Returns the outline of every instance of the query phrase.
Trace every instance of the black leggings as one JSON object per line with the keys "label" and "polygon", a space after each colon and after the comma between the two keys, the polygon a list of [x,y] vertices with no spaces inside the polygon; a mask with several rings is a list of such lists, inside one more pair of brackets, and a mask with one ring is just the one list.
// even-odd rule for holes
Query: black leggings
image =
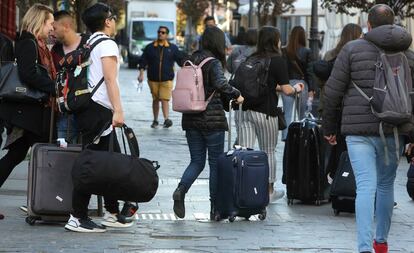
{"label": "black leggings", "polygon": [[25,131],[22,137],[21,137],[13,143],[9,145],[7,154],[0,159],[0,188],[4,183],[7,179],[15,167],[24,160],[30,147],[37,142],[42,142],[41,138],[31,132]]}

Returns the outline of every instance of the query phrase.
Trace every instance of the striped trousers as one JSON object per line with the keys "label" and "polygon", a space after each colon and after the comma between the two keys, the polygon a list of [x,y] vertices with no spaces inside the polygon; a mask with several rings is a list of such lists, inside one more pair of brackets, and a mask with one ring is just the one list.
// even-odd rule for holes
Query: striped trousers
{"label": "striped trousers", "polygon": [[258,140],[259,149],[264,152],[268,155],[269,167],[269,183],[273,183],[276,182],[276,159],[275,152],[277,143],[278,135],[278,121],[277,117],[270,116],[266,120],[266,114],[249,110],[241,112],[241,119],[239,129],[239,144],[244,147],[254,148],[256,139]]}

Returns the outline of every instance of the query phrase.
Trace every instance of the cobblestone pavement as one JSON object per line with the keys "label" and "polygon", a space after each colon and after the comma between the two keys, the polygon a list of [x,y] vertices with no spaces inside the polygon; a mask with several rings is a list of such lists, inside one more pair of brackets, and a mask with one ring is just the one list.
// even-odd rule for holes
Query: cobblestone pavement
{"label": "cobblestone pavement", "polygon": [[[25,215],[17,208],[26,202],[27,168],[27,161],[18,166],[0,191],[0,212],[5,214],[6,218],[0,221],[0,252],[101,252],[108,253],[131,252],[149,253],[226,252],[324,252],[356,252],[355,223],[354,215],[348,214],[334,215],[329,203],[318,206],[296,204],[288,207],[285,199],[269,206],[267,220],[259,221],[255,216],[248,221],[240,219],[233,223],[225,221],[217,223],[208,221],[209,204],[208,193],[208,167],[201,175],[189,192],[186,199],[186,218],[178,221],[173,214],[171,196],[182,173],[189,161],[189,154],[184,135],[180,125],[180,114],[172,113],[171,118],[175,125],[169,129],[153,129],[149,127],[152,121],[151,98],[147,85],[139,95],[132,84],[138,72],[122,68],[120,76],[121,91],[127,124],[133,128],[138,136],[143,157],[159,161],[162,167],[159,169],[160,185],[158,193],[150,203],[140,204],[139,219],[132,228],[121,230],[112,229],[103,234],[83,234],[68,232],[63,229],[63,224],[38,224],[30,226],[24,222]],[[408,166],[403,161],[398,171],[396,190],[396,199],[399,207],[395,211],[389,241],[391,252],[414,252],[414,202],[410,200],[405,190],[405,176]],[[280,180],[283,143],[279,143],[277,150],[278,166],[278,177]],[[285,188],[279,182],[276,187]]]}

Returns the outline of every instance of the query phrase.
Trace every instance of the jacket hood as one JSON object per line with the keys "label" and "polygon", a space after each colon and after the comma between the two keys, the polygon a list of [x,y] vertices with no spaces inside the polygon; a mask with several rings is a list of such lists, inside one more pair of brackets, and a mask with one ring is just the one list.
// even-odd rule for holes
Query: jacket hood
{"label": "jacket hood", "polygon": [[407,50],[410,46],[412,42],[412,36],[408,33],[406,29],[396,25],[383,25],[373,29],[369,32],[365,34],[365,39],[373,43],[384,50],[389,51],[403,51]]}

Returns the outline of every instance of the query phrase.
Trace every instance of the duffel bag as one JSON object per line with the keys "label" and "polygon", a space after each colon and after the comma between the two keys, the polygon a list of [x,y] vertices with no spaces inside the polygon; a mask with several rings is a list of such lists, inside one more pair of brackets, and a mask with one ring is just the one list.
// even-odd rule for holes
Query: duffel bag
{"label": "duffel bag", "polygon": [[[109,151],[99,151],[85,148],[77,158],[74,164],[72,173],[73,183],[75,188],[86,189],[93,194],[107,196],[114,199],[135,202],[149,202],[155,195],[158,188],[158,176],[156,171],[159,167],[158,162],[138,157],[138,152],[132,143],[137,143],[135,136],[130,128],[124,125],[124,134],[128,133],[127,139],[131,155],[128,155],[125,148],[125,154],[119,153],[113,151],[115,130],[111,134],[109,147]],[[125,142],[124,137],[122,139],[125,147]],[[101,138],[99,134],[95,139]]]}

